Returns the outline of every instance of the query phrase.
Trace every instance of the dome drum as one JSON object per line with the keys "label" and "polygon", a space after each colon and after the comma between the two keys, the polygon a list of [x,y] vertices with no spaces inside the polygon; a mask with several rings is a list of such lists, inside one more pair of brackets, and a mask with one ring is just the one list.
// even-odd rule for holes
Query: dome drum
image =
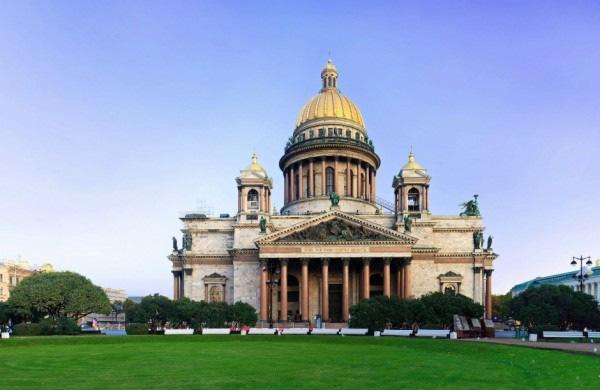
{"label": "dome drum", "polygon": [[341,197],[340,207],[345,212],[374,213],[378,211],[375,204],[376,182],[376,172],[380,164],[380,160],[366,131],[364,120],[357,106],[338,90],[338,74],[335,66],[330,59],[321,73],[322,87],[319,94],[315,96],[304,105],[296,122],[295,129],[285,148],[285,152],[279,163],[284,175],[284,202],[283,213],[293,213],[320,212],[330,207],[329,196],[333,191]]}

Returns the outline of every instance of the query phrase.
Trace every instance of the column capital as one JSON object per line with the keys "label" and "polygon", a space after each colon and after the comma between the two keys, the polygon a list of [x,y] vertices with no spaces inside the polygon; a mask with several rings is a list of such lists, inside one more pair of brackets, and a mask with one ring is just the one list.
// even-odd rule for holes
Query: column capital
{"label": "column capital", "polygon": [[330,259],[328,258],[323,258],[321,259],[322,265],[326,266],[330,265],[329,264]]}
{"label": "column capital", "polygon": [[484,269],[484,272],[486,276],[491,276],[494,270],[492,269]]}
{"label": "column capital", "polygon": [[304,258],[302,259],[301,260],[303,266],[308,266],[310,261],[310,259]]}
{"label": "column capital", "polygon": [[288,264],[288,259],[280,259],[280,263],[282,266],[285,265],[287,266]]}
{"label": "column capital", "polygon": [[363,258],[362,261],[364,266],[368,266],[370,263],[371,259],[369,258]]}
{"label": "column capital", "polygon": [[350,262],[351,259],[349,258],[343,258],[342,261],[343,261],[343,265],[345,266],[349,266]]}
{"label": "column capital", "polygon": [[391,263],[391,258],[384,258],[383,261],[384,261],[384,265],[390,265]]}
{"label": "column capital", "polygon": [[269,260],[264,259],[260,259],[260,266],[264,268],[267,267],[268,261]]}

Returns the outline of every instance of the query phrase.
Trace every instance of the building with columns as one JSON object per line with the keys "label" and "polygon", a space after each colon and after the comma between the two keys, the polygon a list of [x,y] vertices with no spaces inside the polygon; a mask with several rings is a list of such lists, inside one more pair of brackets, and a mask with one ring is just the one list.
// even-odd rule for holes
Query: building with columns
{"label": "building with columns", "polygon": [[404,298],[417,297],[431,292],[460,293],[484,305],[487,317],[491,317],[491,294],[493,262],[497,257],[489,242],[486,249],[483,243],[483,221],[478,212],[477,199],[470,202],[475,211],[449,216],[432,214],[429,201],[431,175],[418,163],[411,149],[407,160],[392,181],[394,202],[387,202],[377,197],[377,172],[381,164],[359,108],[338,90],[338,71],[330,59],[321,72],[321,89],[302,109],[279,163],[284,179],[284,205],[278,213],[273,212],[271,200],[272,180],[255,155],[236,180],[238,196],[238,211],[234,217],[208,217],[202,214],[189,214],[182,218],[183,246],[179,248],[176,241],[170,257],[174,282],[174,298],[186,297],[196,300],[236,302],[243,301],[256,307],[260,320],[280,322],[283,326],[292,321],[313,321],[318,314],[325,322],[339,323],[348,321],[350,305],[375,295],[397,295]]}

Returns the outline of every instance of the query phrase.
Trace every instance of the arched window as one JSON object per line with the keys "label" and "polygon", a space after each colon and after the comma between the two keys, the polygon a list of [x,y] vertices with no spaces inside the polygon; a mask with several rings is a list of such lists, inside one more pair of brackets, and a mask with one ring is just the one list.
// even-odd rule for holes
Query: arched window
{"label": "arched window", "polygon": [[308,174],[305,176],[303,176],[303,181],[302,179],[303,187],[303,192],[302,196],[305,198],[311,196],[311,195],[309,192],[309,185],[310,177]]}
{"label": "arched window", "polygon": [[253,189],[249,191],[247,196],[248,206],[249,209],[258,209],[259,207],[259,196],[257,191]]}
{"label": "arched window", "polygon": [[420,196],[419,191],[415,188],[411,188],[408,192],[408,210],[411,211],[420,211]]}
{"label": "arched window", "polygon": [[350,190],[349,194],[350,196],[354,196],[355,190],[355,178],[356,176],[354,172],[352,171],[350,171]]}
{"label": "arched window", "polygon": [[334,169],[330,167],[326,169],[326,194],[328,195],[333,192],[335,191],[334,180],[335,178],[334,173]]}

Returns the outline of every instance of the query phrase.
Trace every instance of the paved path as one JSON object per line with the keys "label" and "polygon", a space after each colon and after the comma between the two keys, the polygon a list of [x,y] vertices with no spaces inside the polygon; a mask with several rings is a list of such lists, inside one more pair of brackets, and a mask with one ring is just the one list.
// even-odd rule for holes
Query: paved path
{"label": "paved path", "polygon": [[520,346],[532,348],[547,349],[558,350],[591,354],[600,357],[600,343],[590,343],[548,342],[542,341],[534,342],[524,341],[520,339],[483,338],[481,339],[459,339],[465,341],[483,342],[490,343],[510,345]]}

